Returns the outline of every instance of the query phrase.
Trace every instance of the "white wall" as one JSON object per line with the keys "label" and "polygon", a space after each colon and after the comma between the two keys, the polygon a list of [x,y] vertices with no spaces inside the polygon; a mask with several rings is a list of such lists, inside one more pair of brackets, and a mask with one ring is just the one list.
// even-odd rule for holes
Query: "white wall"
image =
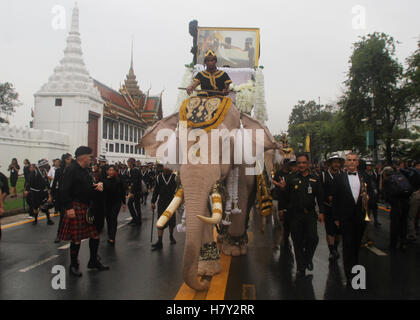
{"label": "white wall", "polygon": [[[33,126],[35,129],[50,130],[58,131],[68,135],[70,138],[69,142],[72,153],[78,147],[82,145],[88,145],[88,130],[89,110],[101,115],[98,121],[98,154],[101,154],[102,138],[102,126],[103,102],[85,96],[63,93],[55,93],[53,94],[35,94],[35,100],[34,117]],[[62,107],[56,107],[55,103],[56,98],[62,98]]]}
{"label": "white wall", "polygon": [[32,163],[37,163],[40,159],[45,158],[50,161],[55,158],[61,158],[62,153],[74,153],[74,150],[70,150],[69,136],[59,132],[51,130],[40,130],[24,127],[9,126],[8,124],[0,124],[0,171],[9,177],[9,173],[7,170],[12,158],[17,158],[21,169],[20,174],[23,173],[23,163],[24,159],[28,159]]}

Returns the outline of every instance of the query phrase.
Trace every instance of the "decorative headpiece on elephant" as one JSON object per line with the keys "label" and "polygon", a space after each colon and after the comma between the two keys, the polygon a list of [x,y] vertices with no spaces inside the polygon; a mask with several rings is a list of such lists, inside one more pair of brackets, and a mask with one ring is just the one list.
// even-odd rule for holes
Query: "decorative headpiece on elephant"
{"label": "decorative headpiece on elephant", "polygon": [[[249,210],[249,204],[255,185],[255,176],[245,174],[245,170],[255,168],[255,163],[234,163],[234,157],[238,149],[252,149],[267,151],[278,147],[268,128],[255,119],[245,114],[241,114],[232,103],[217,126],[217,130],[225,130],[226,135],[215,135],[212,130],[194,129],[179,122],[180,115],[176,113],[164,118],[156,123],[146,131],[141,140],[139,147],[143,147],[150,156],[154,157],[159,153],[166,160],[172,156],[177,159],[177,163],[168,163],[164,165],[179,171],[186,214],[186,237],[183,264],[183,277],[186,284],[197,290],[206,290],[210,284],[197,280],[198,274],[211,275],[220,271],[220,263],[216,261],[199,259],[200,251],[213,249],[212,244],[214,240],[213,231],[214,226],[201,221],[197,216],[210,217],[210,212],[208,206],[209,196],[212,192],[214,186],[225,181],[230,171],[235,167],[239,167],[239,205],[244,213],[233,217],[229,230],[231,237],[239,237],[245,235],[246,215]],[[238,135],[242,135],[246,141],[240,145],[236,143]],[[201,158],[208,157],[209,162],[193,161],[197,155]],[[257,139],[257,130],[261,130],[259,134],[263,133],[264,140]],[[231,255],[238,255],[242,253],[239,248]],[[218,146],[217,152],[213,149]]]}

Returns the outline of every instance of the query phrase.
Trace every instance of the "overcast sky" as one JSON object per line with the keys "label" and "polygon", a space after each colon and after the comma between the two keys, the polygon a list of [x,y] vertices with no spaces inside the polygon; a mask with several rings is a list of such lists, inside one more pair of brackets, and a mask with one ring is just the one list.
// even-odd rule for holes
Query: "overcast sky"
{"label": "overcast sky", "polygon": [[[79,0],[81,38],[84,60],[92,77],[117,90],[128,72],[130,61],[131,40],[134,36],[134,68],[141,88],[144,92],[151,86],[151,93],[157,94],[164,89],[163,110],[165,117],[173,112],[179,86],[184,72],[184,65],[192,61],[190,50],[193,41],[188,31],[188,22],[194,19],[198,20],[199,26],[224,27],[259,27],[261,34],[261,54],[260,65],[264,66],[266,97],[269,120],[267,124],[273,135],[287,129],[288,118],[293,106],[300,100],[320,99],[322,104],[335,103],[342,90],[342,84],[348,70],[348,60],[352,50],[352,45],[360,36],[376,31],[385,32],[401,42],[397,47],[398,59],[402,61],[415,50],[420,33],[420,0],[370,0],[366,1],[336,0],[285,1],[275,0],[215,0],[211,1],[183,0]],[[74,0],[0,0],[0,82],[13,82],[23,104],[11,119],[11,124],[28,125],[34,101],[33,94],[41,88],[62,58],[70,25]],[[56,29],[51,26],[55,16],[52,10],[55,5],[63,6],[66,10],[66,29]],[[365,29],[353,28],[361,25],[357,17],[359,12],[351,13],[357,4],[365,9]]]}

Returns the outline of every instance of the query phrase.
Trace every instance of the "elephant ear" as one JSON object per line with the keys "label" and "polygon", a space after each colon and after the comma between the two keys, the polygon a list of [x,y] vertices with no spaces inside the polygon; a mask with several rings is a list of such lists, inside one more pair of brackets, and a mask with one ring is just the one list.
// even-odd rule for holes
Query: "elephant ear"
{"label": "elephant ear", "polygon": [[[169,141],[158,141],[157,136],[158,138],[158,133],[162,130],[171,130],[175,133],[176,128],[178,123],[178,113],[175,113],[158,121],[151,127],[146,130],[139,144],[138,143],[138,148],[144,148],[148,155],[155,157],[159,146],[163,144]],[[170,139],[168,136],[168,140]]]}
{"label": "elephant ear", "polygon": [[256,135],[254,134],[254,130],[259,129],[263,129],[264,131],[264,151],[271,150],[278,148],[278,145],[274,138],[267,127],[259,121],[244,113],[241,113],[241,118],[242,124],[245,129],[249,129],[253,130],[252,141],[253,145],[256,145]]}

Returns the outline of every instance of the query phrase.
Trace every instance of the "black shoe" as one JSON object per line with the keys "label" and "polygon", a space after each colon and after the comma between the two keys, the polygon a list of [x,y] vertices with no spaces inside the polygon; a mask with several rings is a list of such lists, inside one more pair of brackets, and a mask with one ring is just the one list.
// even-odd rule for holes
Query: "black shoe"
{"label": "black shoe", "polygon": [[170,236],[170,243],[172,244],[176,244],[176,240],[175,239],[173,236]]}
{"label": "black shoe", "polygon": [[35,225],[37,225],[38,221],[36,220],[34,220],[32,224]]}
{"label": "black shoe", "polygon": [[129,225],[137,225],[138,222],[136,220],[132,219],[128,224]]}
{"label": "black shoe", "polygon": [[70,265],[70,267],[69,271],[70,275],[76,276],[77,277],[81,277],[82,275],[82,274],[79,270],[79,266],[74,266]]}
{"label": "black shoe", "polygon": [[395,244],[390,244],[388,248],[391,250],[396,250],[397,249],[397,245]]}
{"label": "black shoe", "polygon": [[109,270],[109,267],[104,265],[99,261],[98,260],[96,261],[89,261],[88,265],[88,269],[96,269],[100,271],[104,271]]}
{"label": "black shoe", "polygon": [[305,271],[306,270],[297,270],[296,275],[297,280],[299,278],[304,278],[306,276]]}
{"label": "black shoe", "polygon": [[152,247],[156,247],[157,246],[162,245],[162,242],[158,240],[156,243],[152,244]]}
{"label": "black shoe", "polygon": [[152,251],[161,250],[163,249],[163,247],[162,243],[158,243],[154,245],[152,245]]}
{"label": "black shoe", "polygon": [[109,240],[107,241],[109,245],[114,246],[115,246],[115,241]]}
{"label": "black shoe", "polygon": [[56,237],[56,240],[55,238],[54,243],[58,243],[62,241],[58,238],[60,237]]}
{"label": "black shoe", "polygon": [[47,223],[47,225],[54,225],[54,222],[52,220],[48,220]]}
{"label": "black shoe", "polygon": [[306,268],[310,271],[313,271],[313,263],[311,262],[309,263],[308,263]]}
{"label": "black shoe", "polygon": [[375,222],[374,225],[376,228],[379,228],[382,224],[378,222]]}

